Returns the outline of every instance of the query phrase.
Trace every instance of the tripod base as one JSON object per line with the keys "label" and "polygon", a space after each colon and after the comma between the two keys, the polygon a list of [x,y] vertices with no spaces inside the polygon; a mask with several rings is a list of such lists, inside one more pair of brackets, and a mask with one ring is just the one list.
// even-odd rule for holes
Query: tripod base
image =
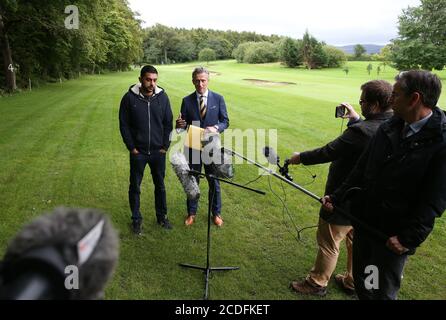
{"label": "tripod base", "polygon": [[194,269],[201,270],[205,273],[205,290],[204,299],[206,300],[208,299],[209,287],[209,276],[212,271],[226,271],[237,270],[240,268],[238,267],[203,267],[189,264],[185,264],[181,263],[179,265],[182,267]]}

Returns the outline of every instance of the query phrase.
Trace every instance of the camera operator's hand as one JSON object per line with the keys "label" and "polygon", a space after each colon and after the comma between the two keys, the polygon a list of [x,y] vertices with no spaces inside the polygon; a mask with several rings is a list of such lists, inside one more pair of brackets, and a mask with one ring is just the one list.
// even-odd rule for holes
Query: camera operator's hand
{"label": "camera operator's hand", "polygon": [[324,210],[330,213],[333,213],[334,209],[333,203],[331,198],[329,197],[331,196],[326,195],[321,199],[322,203],[322,206]]}
{"label": "camera operator's hand", "polygon": [[297,165],[301,164],[300,153],[298,152],[294,152],[292,156],[290,157],[289,162],[290,164]]}
{"label": "camera operator's hand", "polygon": [[353,106],[348,103],[345,102],[340,104],[346,108],[346,112],[344,116],[342,116],[342,118],[347,119],[355,120],[359,120],[360,118],[359,114],[354,110]]}
{"label": "camera operator's hand", "polygon": [[390,250],[399,255],[401,255],[409,251],[409,249],[403,246],[399,241],[398,237],[396,236],[395,236],[388,239],[386,245]]}

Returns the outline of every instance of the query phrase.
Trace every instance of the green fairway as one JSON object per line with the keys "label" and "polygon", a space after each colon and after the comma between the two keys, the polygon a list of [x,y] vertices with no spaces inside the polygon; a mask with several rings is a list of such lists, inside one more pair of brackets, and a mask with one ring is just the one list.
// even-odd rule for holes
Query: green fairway
{"label": "green fairway", "polygon": [[[33,91],[0,98],[0,204],[2,219],[0,230],[0,255],[4,254],[8,242],[24,224],[43,212],[62,206],[99,208],[108,213],[120,235],[120,256],[117,270],[106,291],[106,299],[202,299],[204,278],[201,271],[181,268],[177,263],[206,264],[207,183],[201,183],[202,196],[196,223],[188,229],[183,225],[186,212],[185,195],[169,163],[166,176],[168,216],[175,229],[167,231],[157,226],[154,212],[153,187],[148,167],[142,184],[141,209],[144,219],[142,237],[135,237],[130,230],[130,212],[127,199],[129,168],[128,153],[119,134],[118,113],[120,100],[131,84],[136,83],[139,71],[82,77],[76,80],[44,86]],[[240,270],[213,274],[210,283],[210,299],[274,299],[287,300],[314,299],[297,295],[288,288],[290,281],[304,277],[312,266],[317,248],[314,228],[302,232],[302,241],[297,241],[297,229],[315,225],[318,220],[319,203],[287,185],[282,186],[276,178],[270,178],[273,191],[283,198],[285,190],[289,214],[283,212],[281,202],[270,190],[267,176],[249,185],[267,192],[266,197],[222,184],[222,216],[226,222],[222,229],[212,228],[211,266],[239,266]],[[208,67],[212,73],[209,88],[225,96],[231,129],[276,129],[278,134],[278,153],[283,159],[295,151],[302,151],[321,146],[339,135],[342,121],[334,118],[334,107],[341,102],[350,102],[357,110],[361,84],[372,79],[385,79],[392,82],[397,72],[389,67],[378,76],[376,62],[370,77],[366,69],[368,62],[349,62],[349,75],[341,69],[315,70],[289,69],[276,64],[256,65],[238,64],[234,61],[212,62]],[[446,221],[444,217],[437,220],[434,232],[409,261],[405,270],[399,299],[446,299]],[[182,97],[192,92],[191,73],[195,64],[157,66],[159,73],[158,85],[165,89],[171,102],[175,119],[178,115]],[[310,173],[301,166],[290,169],[295,181],[322,197],[328,168],[326,164],[308,167],[317,177],[313,183]],[[258,177],[258,171],[253,165],[237,165],[234,182],[245,183]],[[330,281],[326,299],[350,299]],[[345,270],[345,248],[343,244],[337,273]],[[255,83],[243,79],[254,79],[292,84]],[[446,95],[443,91],[439,106],[446,110]],[[446,71],[439,74],[446,80]]]}

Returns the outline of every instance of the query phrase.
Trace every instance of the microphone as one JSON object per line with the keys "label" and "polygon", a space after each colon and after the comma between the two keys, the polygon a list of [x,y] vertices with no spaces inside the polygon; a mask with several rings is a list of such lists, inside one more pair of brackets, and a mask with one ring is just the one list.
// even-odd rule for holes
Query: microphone
{"label": "microphone", "polygon": [[268,163],[275,165],[279,164],[280,161],[280,157],[275,153],[274,149],[268,146],[266,146],[262,149],[264,155],[267,159]]}
{"label": "microphone", "polygon": [[224,150],[221,146],[221,142],[219,134],[212,134],[208,135],[205,135],[203,142],[204,148],[203,146],[202,158],[203,162],[211,167],[211,171],[216,177],[221,178],[229,179],[234,177],[234,169],[232,163],[232,158]]}
{"label": "microphone", "polygon": [[289,171],[288,167],[290,163],[290,159],[286,159],[283,166],[280,165],[280,157],[275,153],[274,149],[266,145],[263,149],[263,153],[264,155],[267,159],[268,163],[278,166],[280,174],[290,181],[293,181],[293,177],[289,175]]}
{"label": "microphone", "polygon": [[77,209],[60,207],[55,209],[53,213],[40,216],[24,227],[9,244],[0,268],[0,299],[17,300],[63,299],[74,300],[97,299],[102,298],[106,283],[113,273],[118,259],[118,251],[119,242],[117,234],[106,215],[94,209]]}
{"label": "microphone", "polygon": [[188,163],[184,154],[180,152],[176,152],[171,154],[170,159],[171,165],[179,180],[187,197],[187,199],[192,200],[198,200],[200,196],[200,191],[199,186],[197,182],[196,177],[190,174],[190,168]]}

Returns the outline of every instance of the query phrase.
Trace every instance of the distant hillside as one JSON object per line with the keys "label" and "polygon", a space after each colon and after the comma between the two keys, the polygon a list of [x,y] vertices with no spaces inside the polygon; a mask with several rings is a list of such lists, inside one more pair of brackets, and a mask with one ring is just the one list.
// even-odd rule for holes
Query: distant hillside
{"label": "distant hillside", "polygon": [[[380,50],[385,46],[380,45],[368,44],[362,44],[366,50],[367,54],[375,54],[380,52]],[[338,46],[336,47],[342,50],[346,53],[349,54],[353,54],[354,52],[354,47],[357,45],[348,45],[344,46]]]}

